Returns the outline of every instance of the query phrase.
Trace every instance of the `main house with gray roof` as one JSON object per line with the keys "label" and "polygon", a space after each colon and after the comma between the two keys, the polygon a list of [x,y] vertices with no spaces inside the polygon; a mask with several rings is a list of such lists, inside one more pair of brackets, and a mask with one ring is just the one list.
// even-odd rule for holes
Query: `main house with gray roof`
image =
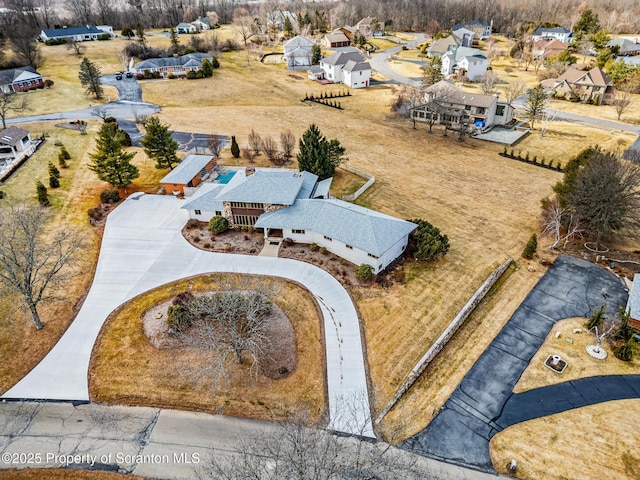
{"label": "main house with gray roof", "polygon": [[277,239],[288,238],[298,243],[315,244],[357,265],[365,263],[371,265],[376,273],[382,271],[406,249],[409,234],[416,228],[415,224],[339,200],[329,198],[331,178],[320,181],[315,174],[290,170],[259,170],[254,173],[240,168],[227,184],[204,183],[182,208],[188,210],[190,218],[207,221],[216,216],[225,216],[232,227],[252,227],[263,230],[265,239]]}
{"label": "main house with gray roof", "polygon": [[110,39],[115,36],[112,27],[108,25],[100,25],[98,26],[89,26],[67,27],[48,29],[43,29],[40,34],[39,38],[44,42],[51,40],[59,40],[66,39],[78,42],[85,41],[89,41],[101,39],[104,35],[108,35]]}
{"label": "main house with gray roof", "polygon": [[157,72],[164,78],[171,74],[177,77],[181,76],[185,76],[188,72],[192,71],[196,72],[202,69],[202,63],[204,59],[211,61],[213,56],[203,53],[192,53],[177,57],[155,58],[147,59],[134,65],[134,70],[137,75],[144,75],[145,71],[152,73]]}
{"label": "main house with gray roof", "polygon": [[[358,52],[337,52],[324,58],[320,62],[321,78],[327,79],[335,83],[342,83],[352,88],[364,88],[369,86],[371,75],[371,66],[363,55]],[[309,71],[309,78],[318,79],[317,70]]]}

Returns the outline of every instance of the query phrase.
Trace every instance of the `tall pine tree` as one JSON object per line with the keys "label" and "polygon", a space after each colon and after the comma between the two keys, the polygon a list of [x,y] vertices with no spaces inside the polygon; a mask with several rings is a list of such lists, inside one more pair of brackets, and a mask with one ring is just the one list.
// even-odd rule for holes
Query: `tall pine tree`
{"label": "tall pine tree", "polygon": [[173,170],[173,165],[180,162],[176,154],[178,149],[178,143],[173,140],[171,132],[168,125],[163,125],[157,117],[150,117],[144,124],[147,133],[141,143],[147,156],[156,161],[156,168],[161,169],[169,168]]}
{"label": "tall pine tree", "polygon": [[89,58],[84,57],[81,63],[78,77],[83,87],[85,87],[85,91],[87,95],[94,95],[96,99],[101,99],[104,92],[100,81],[101,69],[88,59]]}
{"label": "tall pine tree", "polygon": [[318,175],[320,181],[332,177],[337,166],[348,159],[345,156],[346,150],[337,139],[327,140],[321,133],[315,124],[311,124],[305,132],[299,142],[299,152],[297,156],[300,171],[306,171]]}
{"label": "tall pine tree", "polygon": [[132,158],[135,156],[135,152],[126,152],[122,150],[122,144],[124,140],[124,135],[116,123],[104,123],[99,132],[99,136],[96,142],[96,150],[89,156],[94,162],[89,165],[89,169],[96,173],[99,179],[108,183],[115,188],[126,188],[134,179],[139,177],[139,173],[138,168],[130,163]]}

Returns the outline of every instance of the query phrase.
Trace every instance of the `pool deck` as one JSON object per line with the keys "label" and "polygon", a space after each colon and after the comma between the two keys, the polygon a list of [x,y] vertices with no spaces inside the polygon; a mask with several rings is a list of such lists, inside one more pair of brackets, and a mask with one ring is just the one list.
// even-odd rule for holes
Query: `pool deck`
{"label": "pool deck", "polygon": [[516,127],[509,129],[495,127],[484,133],[472,135],[473,138],[504,144],[511,146],[520,140],[529,133],[529,129],[523,129],[521,130]]}

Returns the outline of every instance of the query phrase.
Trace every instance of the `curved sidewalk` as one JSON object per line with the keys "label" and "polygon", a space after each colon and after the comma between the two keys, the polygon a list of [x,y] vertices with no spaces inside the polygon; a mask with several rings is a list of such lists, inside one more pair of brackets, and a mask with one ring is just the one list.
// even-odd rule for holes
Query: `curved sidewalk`
{"label": "curved sidewalk", "polygon": [[139,294],[166,283],[198,274],[217,272],[256,274],[286,278],[300,283],[314,295],[322,311],[326,349],[327,379],[330,413],[329,429],[346,433],[374,437],[370,416],[366,375],[358,315],[351,299],[339,282],[325,271],[307,263],[286,259],[205,252],[192,247],[183,237],[180,230],[188,218],[187,211],[179,209],[183,202],[171,196],[142,195],[129,197],[108,216],[99,258],[93,283],[80,311],[68,330],[44,359],[25,377],[5,394],[3,398],[89,401],[88,368],[93,345],[107,316],[121,304]]}

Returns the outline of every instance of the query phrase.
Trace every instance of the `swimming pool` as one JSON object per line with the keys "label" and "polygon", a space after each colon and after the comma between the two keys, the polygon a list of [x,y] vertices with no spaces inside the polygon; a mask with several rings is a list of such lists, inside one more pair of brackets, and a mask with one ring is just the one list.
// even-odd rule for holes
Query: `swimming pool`
{"label": "swimming pool", "polygon": [[227,184],[235,174],[237,172],[233,171],[228,171],[218,175],[216,179],[217,183],[222,184]]}

